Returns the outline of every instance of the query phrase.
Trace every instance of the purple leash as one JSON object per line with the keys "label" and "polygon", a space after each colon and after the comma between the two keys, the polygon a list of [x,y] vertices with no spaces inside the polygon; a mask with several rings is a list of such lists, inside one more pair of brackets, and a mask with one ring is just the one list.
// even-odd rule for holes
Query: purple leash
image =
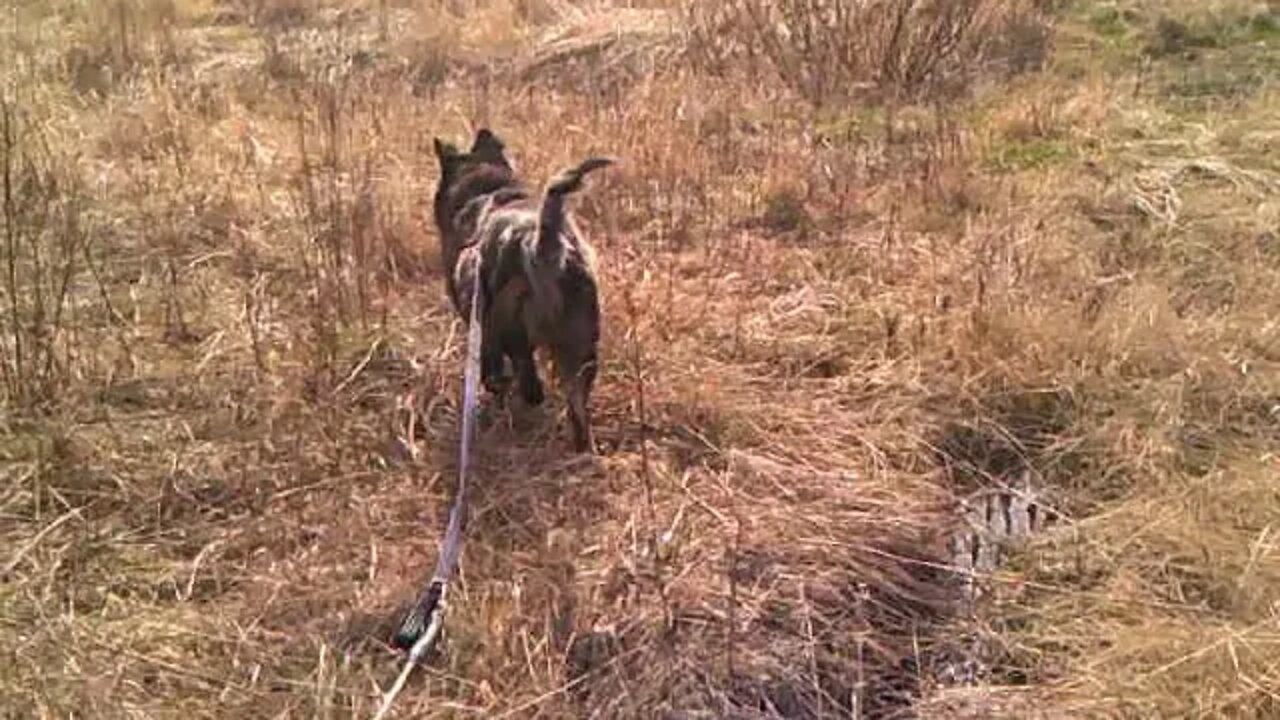
{"label": "purple leash", "polygon": [[461,550],[467,514],[468,481],[478,393],[482,336],[482,296],[478,277],[473,291],[467,341],[462,406],[462,414],[457,489],[437,564],[428,586],[402,622],[394,638],[396,646],[409,651],[409,656],[398,678],[384,698],[374,720],[381,720],[394,702],[414,668],[433,646],[443,625],[448,584],[456,570]]}

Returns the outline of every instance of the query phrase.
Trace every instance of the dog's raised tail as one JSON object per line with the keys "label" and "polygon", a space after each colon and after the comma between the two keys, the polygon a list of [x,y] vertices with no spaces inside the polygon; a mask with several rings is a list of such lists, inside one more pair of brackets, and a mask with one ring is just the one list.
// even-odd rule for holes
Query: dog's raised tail
{"label": "dog's raised tail", "polygon": [[560,246],[560,236],[564,227],[564,197],[581,189],[584,177],[591,172],[615,164],[615,159],[607,157],[590,157],[574,167],[560,173],[548,183],[539,218],[539,227],[537,250],[539,257],[548,259],[554,257]]}

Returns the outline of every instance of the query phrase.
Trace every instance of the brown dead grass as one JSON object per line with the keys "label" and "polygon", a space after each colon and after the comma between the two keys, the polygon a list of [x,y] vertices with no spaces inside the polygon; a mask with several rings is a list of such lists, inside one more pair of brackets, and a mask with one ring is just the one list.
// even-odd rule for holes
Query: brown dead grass
{"label": "brown dead grass", "polygon": [[[479,448],[476,502],[444,653],[416,675],[397,710],[401,717],[1034,717],[1263,717],[1278,711],[1276,525],[1278,187],[1274,91],[1258,70],[1276,62],[1266,11],[1226,2],[1206,19],[1171,2],[1084,3],[1050,17],[1026,3],[982,2],[983,21],[1008,33],[978,35],[911,91],[895,93],[890,50],[872,42],[844,49],[849,93],[806,91],[814,77],[790,44],[747,60],[740,44],[763,31],[737,14],[703,16],[663,3],[257,1],[14,5],[3,27],[9,181],[0,300],[6,416],[0,422],[0,705],[17,716],[369,716],[401,661],[385,640],[431,566],[451,491],[461,336],[443,294],[426,210],[435,176],[428,140],[494,126],[532,180],[596,151],[624,158],[576,203],[602,255],[607,325],[597,404],[599,459],[570,459],[558,409],[492,411]],[[946,550],[956,496],[1028,467],[1064,518],[992,578],[976,614],[961,613]],[[1166,15],[1217,41],[1141,60]],[[970,687],[943,687],[959,656],[977,668]],[[687,48],[713,38],[719,65]],[[404,448],[411,406],[416,445]]]}

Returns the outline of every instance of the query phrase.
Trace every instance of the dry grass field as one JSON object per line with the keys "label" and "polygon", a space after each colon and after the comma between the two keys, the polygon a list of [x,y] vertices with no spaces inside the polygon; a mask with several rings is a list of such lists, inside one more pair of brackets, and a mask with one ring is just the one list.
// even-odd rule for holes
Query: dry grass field
{"label": "dry grass field", "polygon": [[[453,488],[463,332],[446,298],[429,207],[437,176],[432,136],[466,142],[478,127],[493,127],[532,183],[594,152],[619,157],[573,204],[599,251],[607,326],[595,402],[598,457],[574,457],[559,396],[540,409],[489,407],[479,440],[472,520],[442,650],[415,674],[392,715],[405,718],[1280,718],[1280,4],[1239,0],[722,0],[6,0],[0,25],[0,716],[18,718],[369,718],[403,661],[388,636],[432,569]],[[973,574],[974,602],[952,552],[964,498],[1025,480],[1032,484],[1043,529],[1005,548],[1006,562]]]}

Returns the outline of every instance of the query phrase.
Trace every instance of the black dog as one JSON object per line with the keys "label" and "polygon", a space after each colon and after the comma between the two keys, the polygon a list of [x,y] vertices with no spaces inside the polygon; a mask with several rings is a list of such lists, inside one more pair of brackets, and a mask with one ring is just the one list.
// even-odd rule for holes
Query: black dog
{"label": "black dog", "polygon": [[535,406],[544,400],[544,390],[534,360],[534,348],[550,348],[568,404],[576,451],[594,453],[588,401],[597,370],[597,351],[601,328],[601,315],[592,248],[564,210],[565,197],[581,188],[585,174],[613,163],[609,158],[591,158],[554,178],[539,198],[517,178],[500,139],[488,129],[480,129],[469,153],[436,139],[435,150],[442,171],[434,202],[434,219],[438,229],[449,294],[459,314],[468,319],[472,293],[479,288],[483,302],[482,378],[488,391],[501,395],[508,386],[503,359],[511,358],[523,400]]}

